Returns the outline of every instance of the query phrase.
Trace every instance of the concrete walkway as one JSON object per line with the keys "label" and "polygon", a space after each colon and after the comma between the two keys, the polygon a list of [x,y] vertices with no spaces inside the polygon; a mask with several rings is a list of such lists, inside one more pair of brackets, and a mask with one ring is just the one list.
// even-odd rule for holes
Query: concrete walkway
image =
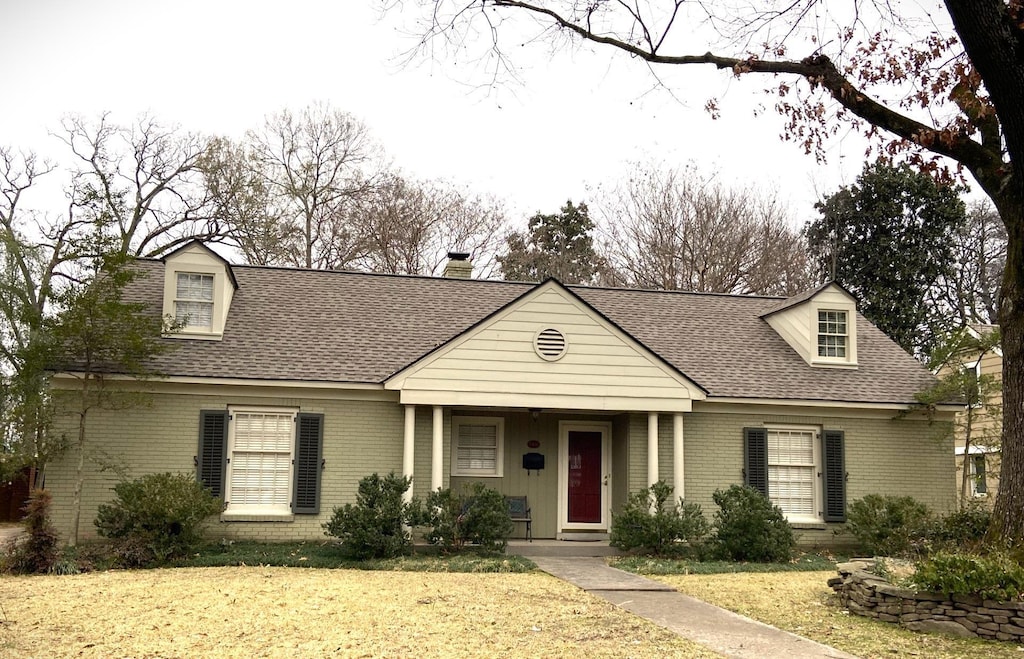
{"label": "concrete walkway", "polygon": [[796,659],[828,657],[854,659],[854,656],[709,604],[680,593],[663,583],[610,567],[600,557],[570,557],[530,556],[525,550],[522,554],[535,562],[541,570],[577,586],[622,608],[728,657],[759,659],[783,658]]}

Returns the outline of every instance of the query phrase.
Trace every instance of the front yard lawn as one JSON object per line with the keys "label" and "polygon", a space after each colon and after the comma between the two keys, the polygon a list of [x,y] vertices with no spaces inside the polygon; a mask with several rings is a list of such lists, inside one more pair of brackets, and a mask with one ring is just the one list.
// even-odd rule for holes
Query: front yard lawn
{"label": "front yard lawn", "polygon": [[1024,656],[1023,649],[1014,644],[915,633],[894,625],[850,614],[841,609],[826,581],[837,573],[829,571],[656,576],[651,577],[669,584],[686,594],[861,657],[926,657],[930,659],[972,658],[981,657],[996,659]]}
{"label": "front yard lawn", "polygon": [[717,655],[545,574],[469,574],[298,569],[271,567],[219,567],[97,572],[73,576],[0,577],[0,657],[115,657],[389,656],[394,657],[471,656],[712,657]]}

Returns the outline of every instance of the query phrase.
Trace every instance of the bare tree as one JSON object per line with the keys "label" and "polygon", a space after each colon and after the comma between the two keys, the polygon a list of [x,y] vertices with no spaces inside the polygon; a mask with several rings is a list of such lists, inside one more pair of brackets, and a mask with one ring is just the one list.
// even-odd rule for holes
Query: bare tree
{"label": "bare tree", "polygon": [[435,275],[440,274],[446,262],[446,254],[451,250],[471,253],[477,277],[486,279],[495,268],[495,256],[506,221],[502,205],[495,200],[471,195],[443,182],[415,182],[393,173],[386,176],[375,189],[358,203],[353,211],[353,225],[358,226],[363,237],[366,253],[359,263],[362,268],[376,272]]}
{"label": "bare tree", "polygon": [[761,194],[753,188],[728,188],[712,177],[704,177],[694,168],[666,168],[637,164],[623,183],[605,193],[598,206],[601,210],[605,252],[621,282],[627,285],[647,288],[745,294],[791,295],[810,287],[813,283],[802,237],[787,222],[785,210],[774,196]]}
{"label": "bare tree", "polygon": [[354,203],[373,189],[380,164],[377,151],[364,124],[347,113],[319,104],[308,107],[296,115],[288,110],[269,116],[262,128],[247,134],[249,161],[265,187],[268,202],[265,219],[281,239],[280,251],[274,260],[309,268],[334,269],[349,267],[363,255],[364,249],[360,235],[350,222]]}
{"label": "bare tree", "polygon": [[294,261],[287,257],[302,240],[299,227],[284,220],[281,209],[273,204],[266,177],[254,164],[248,146],[223,138],[216,138],[211,141],[201,163],[205,184],[214,206],[214,211],[224,224],[227,237],[241,252],[246,262],[257,265],[283,265]]}
{"label": "bare tree", "polygon": [[986,202],[977,202],[968,210],[966,223],[950,239],[950,246],[953,256],[949,273],[939,279],[929,292],[929,302],[949,324],[948,330],[964,327],[972,323],[997,324],[1001,282],[1006,261],[1007,237],[1005,228],[991,204]]}
{"label": "bare tree", "polygon": [[79,116],[67,116],[62,123],[63,132],[58,136],[69,148],[78,161],[78,168],[73,173],[69,194],[78,213],[95,220],[102,219],[110,238],[112,248],[122,253],[155,257],[193,239],[215,241],[224,238],[224,228],[216,214],[204,186],[199,166],[208,143],[202,138],[162,124],[152,117],[143,116],[128,126],[112,123],[108,114],[103,114],[95,122]]}

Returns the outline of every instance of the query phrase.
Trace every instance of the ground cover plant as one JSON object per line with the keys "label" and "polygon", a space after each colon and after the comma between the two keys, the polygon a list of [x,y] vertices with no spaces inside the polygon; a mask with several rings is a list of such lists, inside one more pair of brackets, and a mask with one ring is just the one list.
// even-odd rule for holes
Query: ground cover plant
{"label": "ground cover plant", "polygon": [[225,542],[207,544],[191,556],[174,562],[174,566],[185,567],[269,566],[288,567],[398,571],[457,572],[478,573],[491,572],[524,573],[537,568],[533,562],[520,556],[480,553],[472,550],[446,555],[420,547],[412,554],[389,558],[373,559],[353,559],[341,553],[335,541],[315,542],[263,543],[245,541]]}
{"label": "ground cover plant", "polygon": [[741,562],[718,560],[673,559],[645,556],[631,556],[615,557],[610,560],[610,564],[616,568],[644,575],[677,575],[702,574],[800,572],[834,570],[837,562],[847,559],[826,553],[803,553],[786,562]]}
{"label": "ground cover plant", "polygon": [[0,655],[11,657],[297,657],[422,657],[571,656],[656,658],[665,657],[715,657],[714,653],[545,574],[442,574],[303,570],[262,567],[116,571],[68,576],[4,577],[0,633]]}

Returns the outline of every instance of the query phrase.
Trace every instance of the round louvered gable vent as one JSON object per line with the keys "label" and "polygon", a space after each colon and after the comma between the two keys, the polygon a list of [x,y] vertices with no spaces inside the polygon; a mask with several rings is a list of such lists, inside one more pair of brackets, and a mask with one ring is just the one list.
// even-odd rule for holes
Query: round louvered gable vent
{"label": "round louvered gable vent", "polygon": [[567,340],[560,330],[552,328],[546,328],[539,331],[536,336],[534,342],[534,346],[535,350],[540,357],[548,361],[556,361],[565,355],[567,348]]}

